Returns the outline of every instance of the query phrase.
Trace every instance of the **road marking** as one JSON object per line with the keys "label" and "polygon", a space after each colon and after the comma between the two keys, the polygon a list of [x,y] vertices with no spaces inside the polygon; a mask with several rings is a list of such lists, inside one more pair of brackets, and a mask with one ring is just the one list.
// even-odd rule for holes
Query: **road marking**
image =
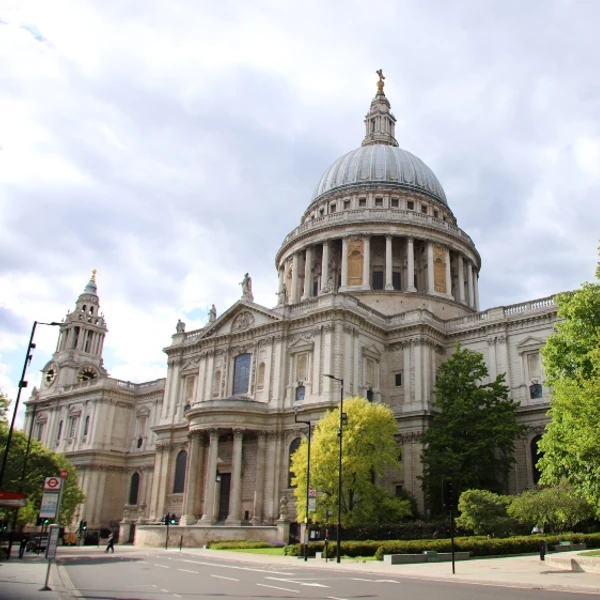
{"label": "road marking", "polygon": [[182,562],[184,562],[207,566],[225,568],[241,570],[247,571],[258,572],[280,575],[294,575],[294,573],[288,572],[269,570],[235,566],[229,565],[211,563],[192,560],[186,559],[181,559]]}
{"label": "road marking", "polygon": [[348,600],[344,598],[334,597],[326,597],[330,600]]}
{"label": "road marking", "polygon": [[216,578],[223,579],[227,580],[234,581],[238,582],[240,580],[233,578],[224,576],[214,575],[211,574],[210,576]]}
{"label": "road marking", "polygon": [[180,598],[183,597],[178,594],[172,594],[176,597]]}
{"label": "road marking", "polygon": [[162,568],[170,569],[168,568],[170,567],[162,565],[158,564],[153,563],[155,564],[152,565]]}
{"label": "road marking", "polygon": [[401,582],[394,580],[376,579],[378,580],[374,580],[375,582],[382,583],[395,583],[397,584]]}
{"label": "road marking", "polygon": [[265,584],[255,584],[258,586],[270,588],[285,591],[290,592],[299,593],[299,590],[290,589],[281,587],[267,585]]}
{"label": "road marking", "polygon": [[288,578],[266,577],[266,579],[278,581],[284,581],[282,582],[292,583],[300,585],[318,587],[330,587],[328,586],[323,584],[317,583],[306,583],[301,581],[288,579]]}
{"label": "road marking", "polygon": [[198,571],[183,569],[178,568],[177,570],[179,571],[191,573],[197,574],[199,573]]}
{"label": "road marking", "polygon": [[162,592],[164,592],[168,593],[170,591],[166,589],[161,589]]}

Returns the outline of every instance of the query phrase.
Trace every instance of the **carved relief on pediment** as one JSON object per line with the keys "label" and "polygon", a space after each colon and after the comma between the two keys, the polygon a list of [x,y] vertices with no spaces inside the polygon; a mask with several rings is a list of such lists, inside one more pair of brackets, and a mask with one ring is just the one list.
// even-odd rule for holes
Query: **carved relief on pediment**
{"label": "carved relief on pediment", "polygon": [[255,318],[253,314],[249,311],[244,311],[234,318],[232,325],[232,331],[242,331],[247,329],[253,326],[255,322]]}

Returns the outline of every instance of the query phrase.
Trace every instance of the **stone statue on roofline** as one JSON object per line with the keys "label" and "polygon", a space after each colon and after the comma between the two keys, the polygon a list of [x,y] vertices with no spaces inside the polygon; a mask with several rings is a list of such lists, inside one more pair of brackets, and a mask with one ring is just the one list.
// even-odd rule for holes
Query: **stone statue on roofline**
{"label": "stone statue on roofline", "polygon": [[246,273],[240,285],[242,286],[242,300],[247,300],[251,302],[254,300],[252,290],[252,280],[248,273]]}
{"label": "stone statue on roofline", "polygon": [[184,333],[185,331],[185,323],[180,320],[182,319],[178,319],[178,321],[176,325],[176,333]]}
{"label": "stone statue on roofline", "polygon": [[209,323],[211,323],[215,321],[217,317],[217,312],[216,308],[214,304],[213,303],[208,313],[209,319]]}

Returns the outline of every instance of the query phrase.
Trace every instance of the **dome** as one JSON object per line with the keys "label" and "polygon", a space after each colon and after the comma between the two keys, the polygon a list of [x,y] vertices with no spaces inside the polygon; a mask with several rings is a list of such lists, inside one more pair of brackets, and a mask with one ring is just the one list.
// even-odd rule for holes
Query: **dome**
{"label": "dome", "polygon": [[399,187],[422,192],[447,205],[447,200],[442,186],[433,172],[426,164],[413,154],[396,146],[375,143],[370,145],[365,145],[344,155],[332,164],[325,172],[321,178],[313,195],[312,201],[330,191],[350,186],[381,183],[386,184],[395,184]]}

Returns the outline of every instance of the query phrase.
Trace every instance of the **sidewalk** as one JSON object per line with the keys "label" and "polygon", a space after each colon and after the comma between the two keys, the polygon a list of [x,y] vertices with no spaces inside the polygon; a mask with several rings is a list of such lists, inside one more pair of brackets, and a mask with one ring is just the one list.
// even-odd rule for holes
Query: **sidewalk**
{"label": "sidewalk", "polygon": [[64,588],[60,582],[56,563],[53,561],[50,573],[49,586],[52,590],[42,590],[46,579],[48,561],[41,555],[26,553],[23,559],[18,559],[18,545],[13,550],[10,560],[0,562],[0,600],[63,600],[72,596],[64,594]]}

